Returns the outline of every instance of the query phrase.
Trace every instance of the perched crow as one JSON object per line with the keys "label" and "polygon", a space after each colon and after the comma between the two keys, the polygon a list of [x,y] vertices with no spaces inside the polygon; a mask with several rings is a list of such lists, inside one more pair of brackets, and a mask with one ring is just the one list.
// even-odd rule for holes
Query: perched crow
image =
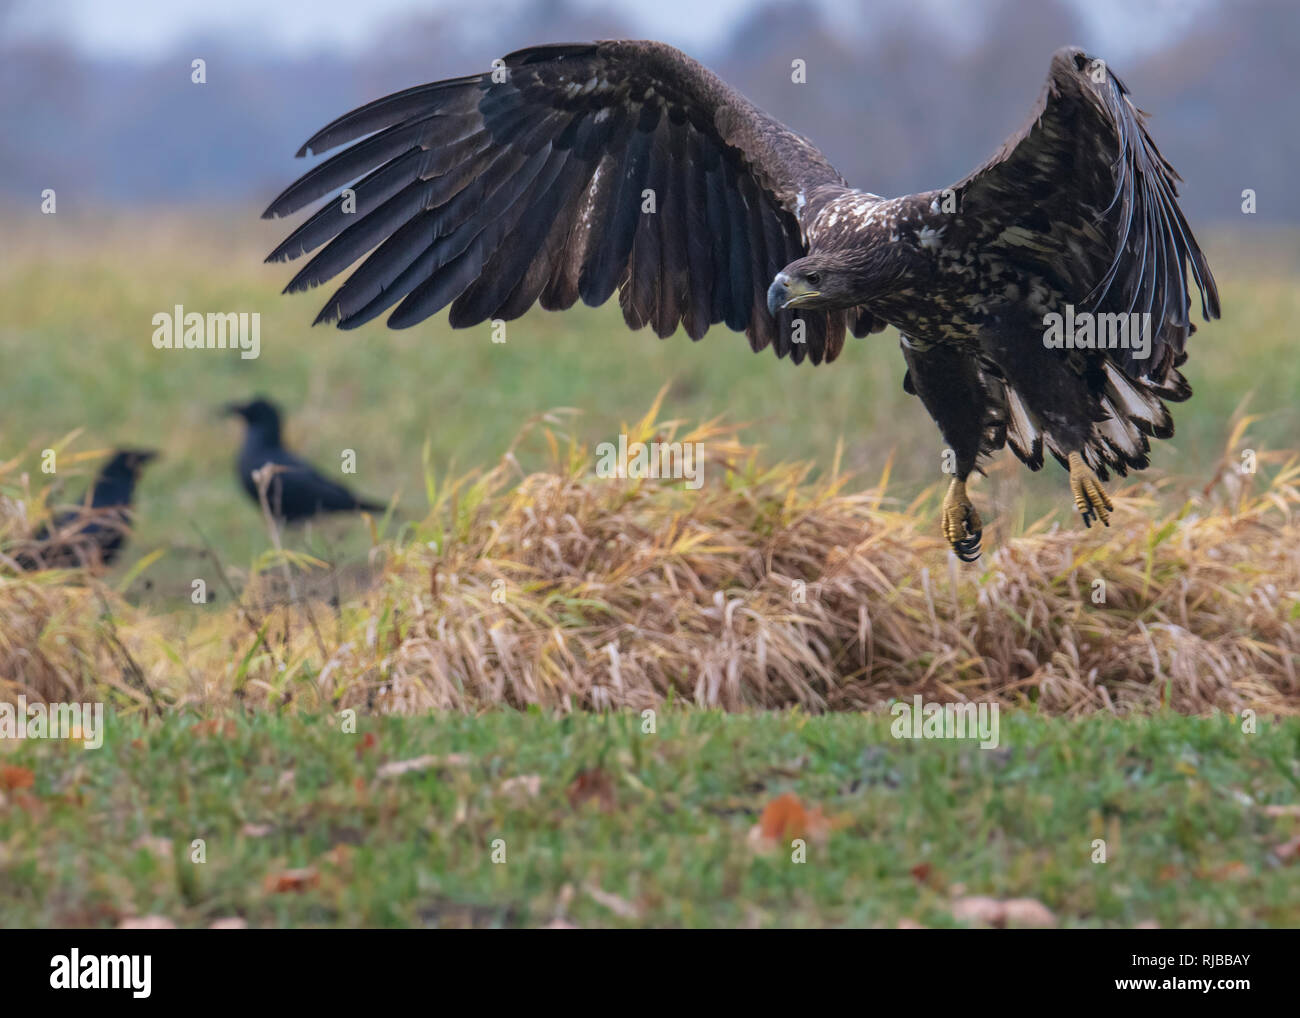
{"label": "perched crow", "polygon": [[110,565],[120,552],[129,535],[133,515],[131,508],[134,489],[145,464],[155,458],[158,453],[148,450],[118,450],[102,469],[79,507],[57,513],[51,525],[43,525],[29,542],[13,556],[22,569],[32,571],[40,569],[98,567]]}
{"label": "perched crow", "polygon": [[242,485],[252,499],[260,505],[258,486],[252,474],[267,463],[276,468],[266,493],[269,507],[276,518],[288,523],[295,523],[322,512],[349,511],[384,511],[385,506],[360,499],[343,486],[324,477],[309,464],[284,448],[281,441],[281,424],[279,409],[266,399],[256,398],[247,404],[230,404],[224,409],[227,416],[241,416],[247,424],[246,436],[237,458],[237,469]]}

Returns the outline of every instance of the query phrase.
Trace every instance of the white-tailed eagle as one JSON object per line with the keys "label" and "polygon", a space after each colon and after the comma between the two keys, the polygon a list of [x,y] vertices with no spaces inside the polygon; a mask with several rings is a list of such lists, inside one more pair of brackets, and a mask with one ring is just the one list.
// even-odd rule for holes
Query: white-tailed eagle
{"label": "white-tailed eagle", "polygon": [[1054,53],[1045,89],[1027,123],[988,162],[952,187],[889,199],[851,188],[821,153],[684,54],[657,42],[614,41],[520,49],[484,73],[414,87],[353,110],[316,133],[297,155],[354,144],[308,171],[269,205],[266,217],[285,216],[326,195],[334,195],[267,258],[289,260],[320,248],[285,290],[314,288],[368,255],[329,299],[317,319],[351,329],[390,309],[389,326],[409,327],[448,307],[453,328],[520,316],[536,303],[549,310],[605,303],[617,290],[626,323],[667,337],[680,327],[696,341],[715,323],[747,334],[752,348],[818,364],[836,359],[848,330],[859,336],[893,325],[902,333],[906,390],[919,396],[954,453],[955,475],[943,504],[943,531],[961,559],[978,557],[982,525],[964,485],[981,458],[1007,445],[1033,470],[1042,466],[1044,448],[1068,469],[1074,500],[1087,525],[1113,508],[1099,481],[1148,465],[1149,439],[1174,432],[1165,402],[1186,400],[1191,391],[1179,370],[1191,331],[1188,263],[1207,320],[1220,314],[1214,279],[1177,203],[1174,171],[1159,153],[1123,83],[1101,62],[1072,47]]}

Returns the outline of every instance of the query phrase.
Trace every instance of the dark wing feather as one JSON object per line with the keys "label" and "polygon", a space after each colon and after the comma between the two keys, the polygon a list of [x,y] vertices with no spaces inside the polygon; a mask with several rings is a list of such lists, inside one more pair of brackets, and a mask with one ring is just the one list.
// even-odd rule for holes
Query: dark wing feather
{"label": "dark wing feather", "polygon": [[[752,347],[819,363],[835,359],[849,324],[858,335],[875,325],[865,311],[804,313],[805,343],[792,342],[793,315],[782,313],[774,320],[766,310],[765,289],[781,267],[806,253],[800,216],[810,214],[809,194],[844,182],[815,148],[763,113],[695,61],[659,42],[614,42],[533,47],[505,57],[506,81],[493,82],[491,72],[414,87],[347,113],[310,138],[298,155],[353,144],[305,174],[269,205],[266,217],[288,215],[346,185],[353,191],[354,213],[333,197],[277,247],[268,260],[288,260],[321,249],[288,284],[289,292],[315,287],[368,256],[326,303],[317,320],[354,328],[395,306],[389,325],[409,327],[448,306],[453,327],[518,317],[537,301],[547,310],[605,303],[617,288],[626,323],[667,336],[681,326],[695,340],[717,322],[748,334]],[[647,187],[655,192],[655,212],[641,211]]]}
{"label": "dark wing feather", "polygon": [[1152,347],[1149,359],[1137,360],[1128,349],[1112,355],[1130,378],[1147,380],[1155,390],[1173,398],[1184,386],[1175,368],[1184,361],[1186,337],[1193,331],[1186,275],[1188,266],[1199,290],[1205,319],[1219,317],[1219,298],[1211,270],[1178,205],[1176,183],[1180,179],[1153,142],[1123,83],[1101,63],[1073,47],[1055,53],[1045,89],[1026,126],[1009,140],[990,161],[954,186],[963,223],[980,234],[982,249],[1026,261],[1053,280],[1079,310],[1107,313],[1143,312],[1152,314]]}

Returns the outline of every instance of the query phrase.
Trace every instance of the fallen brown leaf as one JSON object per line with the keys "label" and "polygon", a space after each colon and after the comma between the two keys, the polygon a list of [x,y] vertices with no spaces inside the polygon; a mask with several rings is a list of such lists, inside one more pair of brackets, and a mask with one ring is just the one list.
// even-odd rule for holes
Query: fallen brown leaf
{"label": "fallen brown leaf", "polygon": [[267,875],[264,882],[264,886],[267,893],[277,893],[300,892],[319,886],[320,879],[319,872],[313,867],[305,867]]}
{"label": "fallen brown leaf", "polygon": [[1005,914],[1002,902],[986,896],[969,896],[955,900],[952,906],[952,914],[955,919],[962,922],[978,923],[986,925],[999,925]]}
{"label": "fallen brown leaf", "polygon": [[796,795],[787,792],[766,804],[758,823],[749,831],[748,841],[761,851],[787,846],[796,839],[823,842],[834,828],[842,825],[842,820],[826,816],[820,806],[808,809]]}
{"label": "fallen brown leaf", "polygon": [[599,768],[594,768],[581,771],[569,785],[566,794],[571,807],[577,810],[583,803],[595,799],[601,810],[608,813],[613,811],[616,805],[614,782],[607,772]]}
{"label": "fallen brown leaf", "polygon": [[0,766],[0,788],[14,790],[32,787],[34,783],[34,772],[25,767],[10,765]]}
{"label": "fallen brown leaf", "polygon": [[119,930],[137,929],[142,930],[152,930],[175,929],[176,925],[172,920],[164,916],[156,915],[150,915],[141,917],[127,917],[120,920],[117,926]]}
{"label": "fallen brown leaf", "polygon": [[1036,900],[1023,898],[1009,900],[1004,903],[1004,921],[1008,924],[1015,926],[1044,928],[1054,926],[1056,921],[1054,914],[1044,905]]}
{"label": "fallen brown leaf", "polygon": [[985,896],[970,896],[953,901],[952,916],[959,921],[998,927],[1012,926],[1049,927],[1055,925],[1055,918],[1052,912],[1041,903],[1032,899],[1014,899],[1003,901]]}

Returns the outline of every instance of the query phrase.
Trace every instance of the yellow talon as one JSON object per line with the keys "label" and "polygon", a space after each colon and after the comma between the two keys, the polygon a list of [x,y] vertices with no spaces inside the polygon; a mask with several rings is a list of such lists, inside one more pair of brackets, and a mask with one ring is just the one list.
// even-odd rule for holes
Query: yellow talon
{"label": "yellow talon", "polygon": [[964,562],[974,562],[979,558],[982,533],[982,521],[976,509],[967,496],[965,482],[954,478],[943,501],[941,516],[943,532],[958,558]]}
{"label": "yellow talon", "polygon": [[1109,526],[1109,515],[1113,508],[1113,504],[1102,487],[1096,475],[1083,461],[1078,452],[1071,452],[1068,456],[1071,489],[1075,504],[1081,514],[1086,527],[1090,527],[1093,517],[1101,521],[1104,525]]}

